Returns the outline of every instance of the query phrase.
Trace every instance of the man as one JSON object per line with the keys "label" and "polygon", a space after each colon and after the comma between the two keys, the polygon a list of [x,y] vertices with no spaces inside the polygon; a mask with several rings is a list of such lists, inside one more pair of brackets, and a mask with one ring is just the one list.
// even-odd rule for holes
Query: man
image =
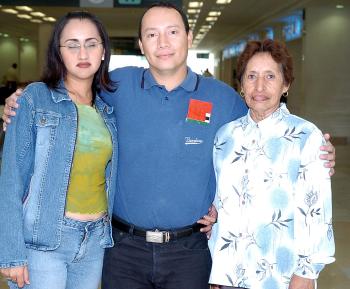
{"label": "man", "polygon": [[[130,67],[114,70],[111,74],[112,79],[118,82],[118,89],[114,94],[104,94],[104,99],[114,107],[117,118],[119,149],[118,191],[114,206],[113,231],[115,246],[106,251],[102,282],[102,289],[149,289],[153,288],[176,289],[207,289],[211,263],[206,236],[196,221],[206,214],[212,202],[215,191],[215,178],[212,165],[212,148],[216,131],[222,125],[245,114],[247,109],[241,99],[231,87],[211,78],[205,78],[192,72],[186,65],[187,52],[193,41],[186,16],[182,11],[170,4],[162,3],[152,6],[144,13],[139,26],[139,44],[150,65],[149,69]],[[201,223],[208,224],[214,218],[206,217]],[[329,158],[333,160],[334,153]]]}

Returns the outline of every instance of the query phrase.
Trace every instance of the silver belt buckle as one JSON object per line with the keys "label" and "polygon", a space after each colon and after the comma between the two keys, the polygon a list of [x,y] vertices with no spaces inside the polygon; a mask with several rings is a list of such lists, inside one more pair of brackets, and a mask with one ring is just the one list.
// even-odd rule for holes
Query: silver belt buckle
{"label": "silver belt buckle", "polygon": [[146,242],[158,243],[162,243],[169,242],[170,238],[170,233],[167,231],[160,231],[157,230],[153,231],[146,231]]}

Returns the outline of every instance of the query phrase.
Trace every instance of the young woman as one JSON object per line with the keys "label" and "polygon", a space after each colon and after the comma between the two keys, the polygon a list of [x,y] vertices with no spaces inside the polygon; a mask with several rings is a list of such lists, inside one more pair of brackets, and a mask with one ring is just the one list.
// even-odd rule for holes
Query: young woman
{"label": "young woman", "polygon": [[22,287],[40,289],[97,289],[100,281],[104,249],[112,246],[110,219],[113,204],[117,161],[116,160],[116,127],[113,109],[103,102],[99,96],[100,90],[114,91],[114,85],[109,78],[108,71],[110,48],[107,33],[99,20],[88,12],[70,12],[59,20],[55,26],[49,43],[46,68],[41,82],[33,83],[27,87],[19,101],[19,113],[6,133],[0,181],[0,213],[2,222],[0,233],[0,272],[8,279],[10,288]]}

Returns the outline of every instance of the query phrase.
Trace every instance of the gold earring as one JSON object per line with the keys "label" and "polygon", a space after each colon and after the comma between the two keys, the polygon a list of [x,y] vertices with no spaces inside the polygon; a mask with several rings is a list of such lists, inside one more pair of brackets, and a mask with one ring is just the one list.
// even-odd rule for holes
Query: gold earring
{"label": "gold earring", "polygon": [[243,99],[245,95],[243,90],[241,90],[239,94],[240,94]]}
{"label": "gold earring", "polygon": [[288,91],[287,91],[283,93],[282,94],[283,97],[287,97],[288,95]]}

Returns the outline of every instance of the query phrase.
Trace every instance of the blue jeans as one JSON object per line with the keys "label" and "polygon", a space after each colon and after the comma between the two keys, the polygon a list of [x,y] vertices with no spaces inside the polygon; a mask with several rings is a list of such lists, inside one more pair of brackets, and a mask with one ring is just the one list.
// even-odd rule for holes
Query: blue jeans
{"label": "blue jeans", "polygon": [[[105,228],[106,220],[106,216],[96,221],[90,222],[82,222],[64,217],[60,245],[56,250],[50,251],[40,251],[31,249],[27,249],[28,255],[28,264],[30,284],[23,287],[26,289],[97,289],[100,281],[104,254],[104,250],[99,244],[108,232]],[[17,284],[10,282],[8,284],[11,289],[18,289]]]}
{"label": "blue jeans", "polygon": [[207,244],[207,239],[204,233],[195,233],[190,236],[171,241],[168,243],[159,244],[146,242],[144,238],[135,236],[121,231],[113,227],[113,238],[115,242],[115,246],[106,250],[104,262],[102,281],[102,289],[192,289],[209,289],[208,283],[211,265],[211,259],[209,250]]}

